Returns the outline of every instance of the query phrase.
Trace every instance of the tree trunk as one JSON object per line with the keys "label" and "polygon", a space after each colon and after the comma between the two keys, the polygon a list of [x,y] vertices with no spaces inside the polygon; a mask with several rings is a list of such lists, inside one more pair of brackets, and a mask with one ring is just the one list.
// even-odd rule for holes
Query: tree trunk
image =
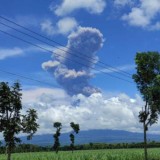
{"label": "tree trunk", "polygon": [[145,121],[143,125],[144,129],[144,160],[148,160],[147,146],[147,133]]}
{"label": "tree trunk", "polygon": [[7,150],[7,160],[11,160],[11,149],[8,145]]}

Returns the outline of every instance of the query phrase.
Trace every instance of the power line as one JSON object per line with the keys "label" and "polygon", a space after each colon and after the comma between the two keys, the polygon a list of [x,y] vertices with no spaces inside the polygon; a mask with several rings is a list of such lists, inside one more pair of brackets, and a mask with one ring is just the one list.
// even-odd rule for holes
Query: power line
{"label": "power line", "polygon": [[[51,39],[46,37],[46,36],[40,34],[21,25],[16,23],[17,22],[14,22],[2,16],[0,16],[0,18],[9,22],[26,30],[34,34],[38,35],[38,36],[43,38],[54,43],[63,47],[69,49],[69,48],[63,45],[62,44]],[[127,76],[125,75],[132,76],[130,73],[124,71],[112,66],[105,63],[101,61],[98,61],[99,63],[105,65],[107,67],[111,67],[106,69],[113,71],[114,71],[118,73],[121,72],[121,74],[125,74],[123,75]],[[79,53],[80,53],[80,54],[85,56],[86,57],[95,61],[96,59],[91,57],[87,57],[89,56],[83,54],[78,51],[73,51]],[[61,48],[57,47],[56,48],[63,50]]]}
{"label": "power line", "polygon": [[[5,26],[18,32],[32,38],[37,40],[50,46],[52,46],[66,53],[68,53],[76,57],[80,58],[84,60],[84,59],[85,58],[87,57],[83,57],[77,55],[72,52],[67,51],[54,45],[51,45],[42,40],[39,39],[31,35],[21,31],[15,28],[1,22],[0,23],[1,24]],[[131,77],[123,73],[117,72],[117,71],[115,72],[121,75],[124,75],[126,77],[132,78]],[[116,71],[111,68],[106,67],[104,68],[110,71]],[[94,64],[92,60],[88,58],[88,59],[85,59],[86,60],[92,63],[93,64]],[[101,67],[103,66],[96,64]]]}
{"label": "power line", "polygon": [[38,45],[31,42],[18,37],[2,30],[0,30],[0,32],[1,32],[9,36],[17,39],[24,42],[36,47],[46,51],[50,53],[53,53],[64,58],[68,59],[68,60],[83,66],[85,66],[94,70],[96,70],[103,73],[104,74],[105,74],[113,78],[117,78],[117,79],[125,81],[129,83],[133,84],[133,82],[127,80],[114,75],[112,75],[108,73],[104,72],[101,70],[99,70],[94,68],[81,63],[78,62],[80,61],[74,61],[68,58],[58,54],[54,52],[52,52],[52,51]]}
{"label": "power line", "polygon": [[23,75],[11,72],[1,69],[0,68],[0,72],[2,72],[10,75],[19,77],[25,79],[37,82],[43,84],[51,86],[52,86],[56,87],[54,86],[58,87],[57,86],[47,82],[41,81],[36,79],[30,78],[26,76],[23,76]]}

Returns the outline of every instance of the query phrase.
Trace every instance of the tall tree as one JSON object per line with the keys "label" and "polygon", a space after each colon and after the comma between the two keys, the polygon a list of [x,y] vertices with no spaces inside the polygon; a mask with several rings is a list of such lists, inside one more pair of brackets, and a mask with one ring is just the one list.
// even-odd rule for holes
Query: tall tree
{"label": "tall tree", "polygon": [[145,160],[148,160],[147,147],[147,135],[148,127],[152,125],[158,121],[158,115],[160,111],[160,65],[160,54],[157,52],[144,52],[140,53],[137,53],[135,60],[137,67],[136,66],[137,73],[133,75],[133,78],[137,85],[137,87],[140,92],[145,103],[145,104],[142,110],[139,114],[139,119],[142,124],[143,122],[144,138],[144,148]]}
{"label": "tall tree", "polygon": [[[37,131],[37,130],[39,127],[38,123],[37,122],[38,116],[36,110],[32,109],[28,109],[30,110],[27,110],[27,115],[23,115],[22,124],[23,128],[23,132],[28,134],[27,136],[27,140],[31,140],[33,136]],[[30,152],[32,149],[33,145],[30,145]]]}
{"label": "tall tree", "polygon": [[70,125],[73,130],[71,134],[70,133],[70,138],[71,144],[70,144],[72,151],[73,154],[75,140],[75,134],[74,136],[75,133],[78,134],[80,129],[79,124],[75,124],[74,122],[71,122]]}
{"label": "tall tree", "polygon": [[[10,87],[8,83],[6,82],[1,82],[0,85],[0,132],[2,132],[6,144],[7,152],[7,160],[10,160],[11,158],[11,153],[14,148],[16,144],[20,142],[20,138],[16,137],[19,133],[24,131],[24,127],[22,124],[23,115],[21,115],[22,105],[21,101],[22,97],[20,85],[18,82],[14,83],[13,86]],[[24,126],[28,128],[30,127],[28,126]],[[32,128],[30,128],[30,131],[32,131]],[[28,125],[27,123],[26,125]],[[30,125],[32,125],[31,123]]]}
{"label": "tall tree", "polygon": [[36,110],[32,109],[28,109],[30,110],[27,110],[27,115],[23,115],[22,124],[23,128],[23,132],[28,134],[27,139],[27,140],[31,140],[33,136],[37,131],[37,130],[39,127],[38,123],[36,122],[38,118],[38,116]]}
{"label": "tall tree", "polygon": [[56,152],[57,153],[58,153],[60,145],[59,138],[59,137],[61,133],[60,132],[62,128],[62,124],[60,122],[56,122],[52,125],[57,129],[55,134],[53,135],[54,139],[54,146],[53,147]]}

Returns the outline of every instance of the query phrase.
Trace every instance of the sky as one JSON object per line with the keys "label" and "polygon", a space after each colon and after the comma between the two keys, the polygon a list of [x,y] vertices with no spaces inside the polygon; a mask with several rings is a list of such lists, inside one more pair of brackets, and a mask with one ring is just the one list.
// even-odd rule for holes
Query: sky
{"label": "sky", "polygon": [[[98,129],[115,129],[136,132],[142,132],[142,126],[139,122],[137,117],[144,104],[133,80],[131,75],[136,72],[134,59],[137,52],[160,51],[160,0],[87,0],[44,0],[22,0],[0,0],[0,81],[7,81],[13,84],[17,79],[21,83],[23,91],[23,97],[22,102],[25,110],[31,107],[36,109],[38,113],[40,127],[37,134],[53,133],[53,122],[58,121],[62,122],[64,132],[70,131],[69,125],[72,121],[80,124],[81,130]],[[155,133],[160,133],[159,123],[150,128],[150,132]],[[14,23],[21,25],[33,32],[29,32],[23,28],[16,25]],[[4,19],[2,17],[8,18],[11,22]],[[35,32],[43,36],[32,33]],[[31,79],[38,80],[33,82]],[[28,77],[28,79],[21,77]]]}

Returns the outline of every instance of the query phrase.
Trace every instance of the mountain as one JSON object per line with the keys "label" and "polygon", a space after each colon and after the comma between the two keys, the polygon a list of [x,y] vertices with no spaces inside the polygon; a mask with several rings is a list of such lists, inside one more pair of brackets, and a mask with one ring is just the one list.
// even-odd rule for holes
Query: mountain
{"label": "mountain", "polygon": [[[125,131],[119,130],[89,130],[85,131],[80,131],[80,132],[75,138],[75,143],[78,144],[83,144],[92,142],[93,143],[123,143],[142,142],[143,140],[143,133],[137,133]],[[23,143],[28,143],[40,145],[44,146],[49,145],[53,145],[54,140],[53,139],[53,135],[51,134],[46,134],[44,135],[35,135],[31,141],[27,141],[26,138],[27,137],[21,137]],[[62,145],[67,145],[70,143],[69,136],[70,133],[62,133],[60,137],[60,141]],[[148,140],[151,141],[160,141],[160,135],[154,134],[148,134]]]}

